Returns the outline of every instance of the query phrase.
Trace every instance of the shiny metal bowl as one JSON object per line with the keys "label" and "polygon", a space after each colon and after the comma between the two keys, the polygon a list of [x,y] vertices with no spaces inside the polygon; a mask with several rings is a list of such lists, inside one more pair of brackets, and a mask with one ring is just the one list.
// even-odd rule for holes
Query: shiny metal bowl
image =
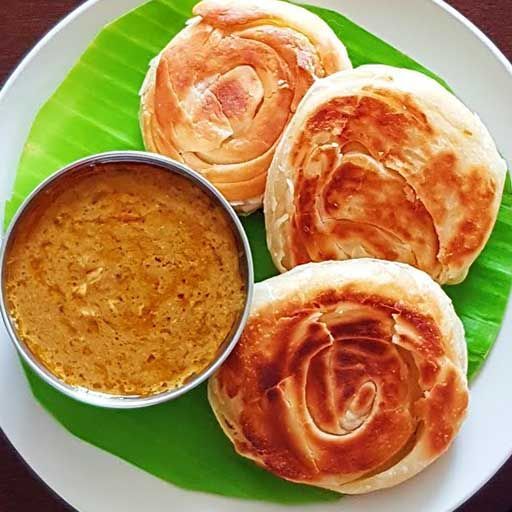
{"label": "shiny metal bowl", "polygon": [[[35,373],[53,387],[66,395],[82,402],[97,406],[112,408],[139,408],[164,402],[178,397],[199,385],[215,372],[232,351],[240,337],[248,317],[253,293],[254,280],[251,252],[247,237],[240,221],[233,209],[226,200],[204,177],[181,164],[165,157],[144,152],[130,151],[115,151],[94,155],[77,161],[54,173],[41,183],[25,200],[12,220],[3,240],[0,255],[0,291],[0,305],[2,317],[8,332],[16,348],[23,359]],[[240,265],[245,278],[246,292],[246,301],[237,321],[219,349],[215,357],[203,371],[193,376],[182,386],[157,394],[145,396],[130,395],[126,396],[103,393],[76,386],[69,385],[53,374],[43,365],[38,360],[18,336],[7,306],[4,287],[5,257],[11,237],[19,220],[31,205],[32,201],[65,175],[85,170],[93,166],[113,163],[149,164],[184,177],[195,183],[223,208],[230,220],[240,251]]]}

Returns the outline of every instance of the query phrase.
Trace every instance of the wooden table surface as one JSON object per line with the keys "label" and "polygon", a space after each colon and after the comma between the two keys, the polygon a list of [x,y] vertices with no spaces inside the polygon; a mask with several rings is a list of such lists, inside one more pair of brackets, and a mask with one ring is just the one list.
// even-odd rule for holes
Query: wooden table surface
{"label": "wooden table surface", "polygon": [[[0,85],[4,82],[25,53],[60,19],[82,2],[78,0],[0,0]],[[0,512],[63,512],[72,509],[67,505],[42,483],[17,455],[0,430]],[[511,61],[512,59],[512,0],[490,0],[483,2],[476,0],[450,0],[451,4],[458,9],[484,31],[500,48]],[[497,475],[473,498],[460,508],[458,512],[506,512],[512,509],[512,458]]]}

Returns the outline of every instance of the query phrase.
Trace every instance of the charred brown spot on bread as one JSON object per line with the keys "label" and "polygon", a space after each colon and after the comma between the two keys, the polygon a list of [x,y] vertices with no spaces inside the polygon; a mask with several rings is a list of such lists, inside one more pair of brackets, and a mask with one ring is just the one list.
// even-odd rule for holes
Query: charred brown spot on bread
{"label": "charred brown spot on bread", "polygon": [[236,80],[224,80],[215,88],[215,93],[222,107],[224,114],[229,117],[233,115],[237,115],[244,111],[247,105],[248,95],[242,84]]}
{"label": "charred brown spot on bread", "polygon": [[269,390],[273,387],[277,385],[280,381],[282,377],[281,366],[279,362],[271,361],[267,363],[260,366],[259,373],[259,385],[262,390]]}
{"label": "charred brown spot on bread", "polygon": [[378,320],[368,319],[363,320],[357,320],[353,322],[334,324],[330,329],[331,334],[335,339],[355,337],[360,338],[386,339],[390,334],[383,329],[382,328],[381,324]]}
{"label": "charred brown spot on bread", "polygon": [[[389,344],[378,339],[375,339],[363,337],[361,338],[341,338],[336,338],[341,340],[344,347],[351,348],[356,348],[364,356],[368,355],[373,356],[383,356],[388,352]],[[370,323],[372,322],[370,319]],[[386,333],[386,337],[388,336]]]}
{"label": "charred brown spot on bread", "polygon": [[495,219],[493,212],[488,210],[488,205],[492,203],[496,193],[496,182],[487,175],[486,169],[474,168],[468,174],[458,185],[461,202],[467,206],[467,211],[459,224],[455,235],[447,247],[446,253],[450,260],[455,262],[472,254],[484,245],[492,229]]}
{"label": "charred brown spot on bread", "polygon": [[[358,103],[358,98],[354,96],[345,96],[347,97],[336,98],[326,103],[309,118],[304,129],[304,133],[309,135],[316,133],[325,131],[330,132],[337,127],[342,127],[347,118],[356,111]],[[306,135],[303,136],[306,140]]]}
{"label": "charred brown spot on bread", "polygon": [[434,360],[427,360],[422,361],[419,365],[419,373],[423,382],[424,382],[426,386],[431,387],[434,383],[440,370],[440,365]]}
{"label": "charred brown spot on bread", "polygon": [[[322,132],[333,133],[338,136],[340,141],[346,141],[358,140],[357,135],[371,144],[364,144],[372,150],[381,149],[382,145],[378,142],[379,138],[398,144],[408,139],[408,131],[412,128],[431,135],[433,130],[428,121],[427,117],[415,103],[411,96],[387,90],[366,91],[363,96],[347,96],[333,98],[320,107],[307,121],[304,131],[310,138],[312,134]],[[355,133],[353,125],[360,126],[361,123],[370,126],[374,125],[380,130],[374,139],[363,132]],[[336,133],[339,128],[341,133]]]}
{"label": "charred brown spot on bread", "polygon": [[453,424],[458,425],[466,413],[468,402],[468,394],[461,392],[462,385],[460,380],[452,369],[446,377],[444,381],[435,385],[430,392],[428,399],[428,404],[426,414],[426,422],[430,445],[430,449],[433,455],[437,455],[443,453],[447,448],[453,437]]}
{"label": "charred brown spot on bread", "polygon": [[289,364],[287,366],[287,371],[290,374],[296,373],[302,371],[309,363],[312,357],[319,352],[319,350],[330,344],[330,340],[329,333],[326,332],[325,326],[317,323],[313,323],[308,325],[308,329],[305,341],[299,345],[290,358]]}

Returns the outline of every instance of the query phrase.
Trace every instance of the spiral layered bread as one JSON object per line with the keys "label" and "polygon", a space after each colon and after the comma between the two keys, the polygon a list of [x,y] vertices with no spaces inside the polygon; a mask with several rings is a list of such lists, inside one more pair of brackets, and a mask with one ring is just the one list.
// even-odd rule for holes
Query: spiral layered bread
{"label": "spiral layered bread", "polygon": [[447,450],[465,417],[468,401],[466,373],[467,359],[463,328],[448,298],[437,284],[423,272],[404,264],[370,259],[307,264],[257,285],[251,315],[242,338],[231,356],[209,383],[209,399],[218,420],[238,452],[282,478],[351,494],[364,493],[395,485],[415,475]]}
{"label": "spiral layered bread", "polygon": [[282,138],[269,173],[264,205],[268,244],[276,266],[282,271],[310,261],[367,257],[401,261],[424,270],[440,283],[458,283],[464,279],[470,266],[482,250],[491,233],[498,211],[506,173],[506,166],[486,128],[458,99],[433,80],[418,72],[379,65],[368,65],[349,71],[341,72],[316,82],[304,99]]}
{"label": "spiral layered bread", "polygon": [[267,171],[272,159],[275,147],[298,104],[315,79],[351,67],[345,48],[332,31],[319,17],[301,7],[275,0],[206,0],[196,5],[193,11],[195,16],[152,63],[141,92],[140,122],[145,145],[148,150],[166,155],[185,163],[208,178],[238,210],[251,211],[261,206]]}

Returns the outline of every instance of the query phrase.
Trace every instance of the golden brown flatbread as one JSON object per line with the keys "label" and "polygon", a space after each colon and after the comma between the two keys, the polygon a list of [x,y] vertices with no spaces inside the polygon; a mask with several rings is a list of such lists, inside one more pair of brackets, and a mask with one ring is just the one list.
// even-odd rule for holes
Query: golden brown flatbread
{"label": "golden brown flatbread", "polygon": [[395,485],[415,475],[446,451],[456,435],[465,416],[468,403],[468,391],[466,378],[467,358],[463,327],[445,293],[426,273],[404,264],[370,259],[309,263],[257,285],[251,315],[239,344],[209,384],[209,399],[218,420],[239,453],[279,476],[289,480],[351,494],[364,493]]}
{"label": "golden brown flatbread", "polygon": [[297,105],[316,78],[351,67],[346,49],[326,23],[309,11],[289,3],[275,0],[205,0],[195,6],[193,12],[196,17],[176,36],[153,62],[141,91],[140,123],[146,148],[183,162],[209,179],[238,210],[251,211],[261,206],[267,172],[277,143]]}
{"label": "golden brown flatbread", "polygon": [[310,261],[366,257],[402,261],[424,270],[440,283],[458,283],[464,279],[470,266],[482,250],[491,233],[498,211],[506,173],[506,166],[486,128],[457,98],[432,79],[418,72],[379,65],[370,65],[335,74],[317,82],[302,101],[277,150],[269,173],[265,199],[265,210],[268,244],[276,266],[282,271]]}

